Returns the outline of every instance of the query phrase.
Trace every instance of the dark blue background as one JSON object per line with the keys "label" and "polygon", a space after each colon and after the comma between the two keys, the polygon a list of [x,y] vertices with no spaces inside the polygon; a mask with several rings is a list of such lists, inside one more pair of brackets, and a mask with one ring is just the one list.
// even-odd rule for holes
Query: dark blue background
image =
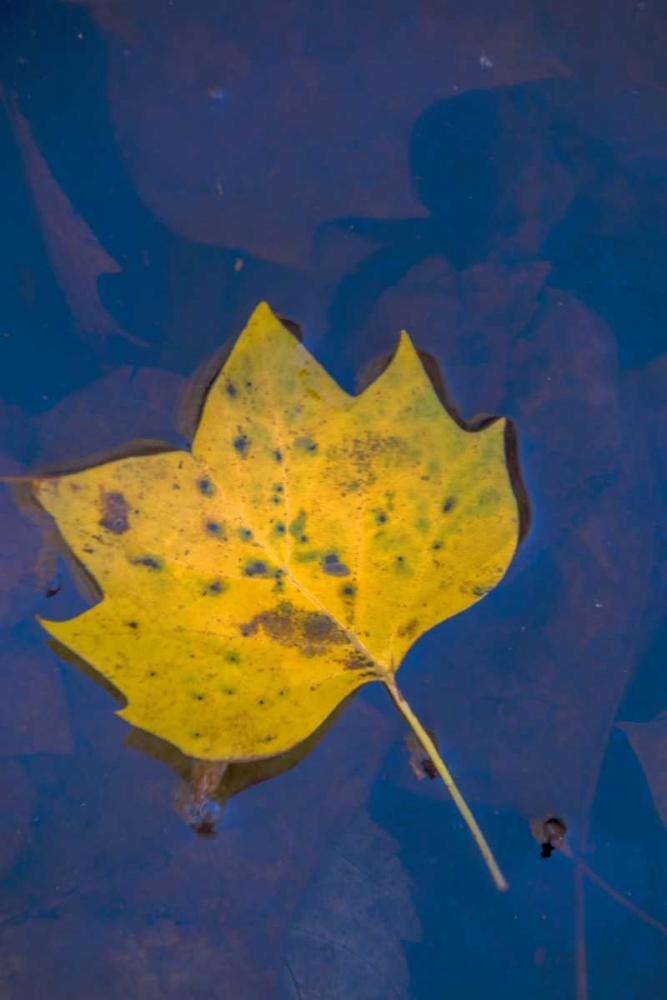
{"label": "dark blue background", "polygon": [[[0,499],[0,610],[2,614],[0,776],[4,802],[0,828],[0,980],[8,998],[204,997],[375,1000],[433,997],[656,998],[667,976],[665,786],[652,788],[618,721],[649,723],[667,708],[664,617],[667,271],[667,18],[654,4],[466,3],[266,4],[136,0],[114,3],[0,2],[0,407],[3,474],[64,466],[146,437],[183,443],[177,420],[189,375],[201,385],[207,360],[238,332],[260,299],[303,326],[305,344],[348,390],[363,383],[404,326],[441,365],[453,403],[467,419],[485,411],[513,418],[533,513],[532,528],[504,582],[482,603],[419,640],[400,672],[402,689],[440,744],[509,878],[511,893],[497,895],[440,783],[418,782],[408,767],[403,728],[382,691],[364,691],[300,767],[231,801],[217,839],[198,840],[171,808],[172,775],[165,765],[124,745],[125,730],[108,695],[46,648],[34,614],[66,617],[82,605],[66,572],[40,557],[40,534],[5,492]],[[663,925],[658,929],[620,905],[560,853],[544,861],[528,824],[551,812],[567,819],[570,849],[618,892]]]}

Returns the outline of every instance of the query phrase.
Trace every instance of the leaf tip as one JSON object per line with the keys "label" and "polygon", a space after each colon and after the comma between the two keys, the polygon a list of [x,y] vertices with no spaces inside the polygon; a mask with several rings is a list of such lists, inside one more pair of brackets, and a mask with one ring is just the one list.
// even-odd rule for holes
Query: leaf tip
{"label": "leaf tip", "polygon": [[249,321],[249,325],[254,322],[261,323],[272,322],[277,321],[277,317],[266,300],[261,300],[256,306],[251,315]]}
{"label": "leaf tip", "polygon": [[263,341],[268,338],[289,336],[289,343],[294,339],[285,324],[266,301],[262,300],[258,303],[250,316],[241,336],[241,340],[253,343],[257,340]]}
{"label": "leaf tip", "polygon": [[416,354],[416,349],[409,333],[404,329],[400,331],[397,352],[406,351]]}

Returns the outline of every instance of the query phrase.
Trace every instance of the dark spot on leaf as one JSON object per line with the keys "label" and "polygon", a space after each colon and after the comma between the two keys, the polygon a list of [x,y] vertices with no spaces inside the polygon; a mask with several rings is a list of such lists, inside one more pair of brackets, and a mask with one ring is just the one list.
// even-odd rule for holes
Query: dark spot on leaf
{"label": "dark spot on leaf", "polygon": [[233,446],[237,453],[244,457],[246,456],[250,446],[250,441],[245,434],[241,433],[236,436],[233,441]]}
{"label": "dark spot on leaf", "polygon": [[298,541],[305,539],[304,531],[307,517],[305,510],[300,510],[296,518],[291,523],[289,526],[289,533]]}
{"label": "dark spot on leaf", "polygon": [[213,497],[216,491],[215,487],[211,480],[206,477],[198,479],[197,486],[201,494],[207,497]]}
{"label": "dark spot on leaf", "polygon": [[257,704],[261,706],[263,706],[266,704],[265,699],[261,698],[259,699],[257,699]]}
{"label": "dark spot on leaf", "polygon": [[215,536],[219,537],[223,535],[223,526],[218,522],[210,521],[206,523],[205,529],[207,533]]}
{"label": "dark spot on leaf", "polygon": [[349,642],[348,636],[329,616],[323,613],[298,609],[287,601],[283,601],[273,609],[256,615],[252,620],[240,626],[241,634],[245,636],[254,635],[261,628],[270,639],[282,645],[297,648],[307,657],[320,655],[333,645],[341,645]]}
{"label": "dark spot on leaf", "polygon": [[281,689],[277,692],[280,697],[284,697],[287,693],[285,689]]}
{"label": "dark spot on leaf", "polygon": [[329,575],[341,577],[349,575],[350,571],[347,566],[339,561],[338,556],[334,553],[330,553],[325,555],[321,563],[322,569]]}
{"label": "dark spot on leaf", "polygon": [[473,594],[478,597],[482,597],[489,593],[492,588],[491,586],[479,585],[473,587]]}
{"label": "dark spot on leaf", "polygon": [[226,661],[231,663],[238,664],[240,660],[240,657],[237,651],[228,651],[225,655]]}
{"label": "dark spot on leaf", "polygon": [[314,453],[318,447],[317,443],[308,437],[300,437],[295,440],[295,445],[299,450],[310,453]]}
{"label": "dark spot on leaf", "polygon": [[269,576],[269,570],[265,562],[256,560],[246,564],[243,571],[245,576],[253,577],[254,576]]}
{"label": "dark spot on leaf", "polygon": [[385,524],[387,520],[387,515],[385,511],[380,511],[376,513],[376,517],[375,519],[377,524]]}
{"label": "dark spot on leaf", "polygon": [[196,739],[200,738],[201,735],[200,732],[194,732],[192,735],[192,737]]}
{"label": "dark spot on leaf", "polygon": [[217,579],[208,584],[204,591],[204,595],[218,595],[222,593],[226,590],[225,584],[221,580]]}
{"label": "dark spot on leaf", "polygon": [[238,395],[238,391],[234,383],[228,381],[225,386],[225,392],[230,398],[234,398]]}
{"label": "dark spot on leaf", "polygon": [[138,625],[137,621],[133,620],[128,622],[127,621],[127,626],[132,629],[137,629]]}
{"label": "dark spot on leaf", "polygon": [[283,484],[278,483],[273,485],[273,490],[278,493],[282,493],[284,490],[284,488]]}
{"label": "dark spot on leaf", "polygon": [[129,522],[128,518],[129,510],[129,506],[122,492],[117,492],[102,493],[102,516],[98,522],[101,527],[114,534],[121,534],[125,532],[129,529]]}
{"label": "dark spot on leaf", "polygon": [[236,693],[236,689],[235,689],[231,687],[225,687],[222,689],[224,693],[228,695],[232,695]]}
{"label": "dark spot on leaf", "polygon": [[451,512],[454,508],[457,501],[455,496],[450,496],[445,499],[442,508],[443,513],[447,513]]}
{"label": "dark spot on leaf", "polygon": [[247,528],[240,528],[237,533],[239,538],[244,541],[248,541],[252,539],[253,535],[252,531]]}
{"label": "dark spot on leaf", "polygon": [[158,671],[152,670],[149,671],[149,676],[151,677],[155,677],[158,675],[157,672]]}
{"label": "dark spot on leaf", "polygon": [[92,547],[88,546],[83,546],[83,551],[88,554],[93,554],[95,550]]}
{"label": "dark spot on leaf", "polygon": [[146,555],[132,560],[133,565],[143,566],[154,571],[160,571],[163,567],[163,563],[158,559],[150,555]]}
{"label": "dark spot on leaf", "polygon": [[280,536],[284,535],[286,530],[285,525],[281,522],[277,522],[274,527],[274,533]]}
{"label": "dark spot on leaf", "polygon": [[280,450],[276,448],[273,452],[273,457],[275,461],[279,463],[282,462],[282,454]]}
{"label": "dark spot on leaf", "polygon": [[195,700],[201,701],[205,700],[205,695],[201,693],[196,693],[194,696]]}
{"label": "dark spot on leaf", "polygon": [[443,543],[441,541],[437,541],[433,543],[432,548],[435,551],[439,551],[442,547]]}
{"label": "dark spot on leaf", "polygon": [[348,597],[352,597],[355,593],[355,589],[353,585],[348,584],[342,588],[342,592],[343,596]]}

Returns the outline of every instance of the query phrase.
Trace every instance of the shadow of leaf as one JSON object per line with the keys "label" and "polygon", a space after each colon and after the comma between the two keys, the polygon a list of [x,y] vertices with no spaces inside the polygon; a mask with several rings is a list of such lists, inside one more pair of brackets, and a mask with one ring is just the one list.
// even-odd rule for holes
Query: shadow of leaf
{"label": "shadow of leaf", "polygon": [[618,723],[617,727],[625,733],[643,769],[655,807],[664,825],[667,826],[667,716],[663,715],[647,723],[625,722]]}

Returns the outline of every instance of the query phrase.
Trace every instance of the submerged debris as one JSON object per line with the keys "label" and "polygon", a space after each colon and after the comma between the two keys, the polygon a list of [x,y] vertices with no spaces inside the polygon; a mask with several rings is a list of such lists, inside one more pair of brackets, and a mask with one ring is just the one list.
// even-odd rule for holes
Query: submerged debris
{"label": "submerged debris", "polygon": [[[415,776],[419,780],[429,779],[434,780],[438,775],[436,768],[419,741],[415,733],[409,732],[405,738],[406,746],[409,752],[409,765]],[[438,749],[438,741],[436,735],[433,730],[425,729],[428,735]]]}
{"label": "submerged debris", "polygon": [[174,805],[177,812],[184,820],[189,827],[202,837],[211,837],[216,835],[216,828],[222,817],[225,808],[213,797],[220,786],[228,765],[224,762],[217,762],[194,760],[189,781],[179,785],[174,793]]}
{"label": "submerged debris", "polygon": [[531,831],[541,848],[540,856],[545,859],[549,859],[555,850],[560,849],[567,832],[567,825],[563,819],[556,816],[550,816],[546,817],[531,821]]}

